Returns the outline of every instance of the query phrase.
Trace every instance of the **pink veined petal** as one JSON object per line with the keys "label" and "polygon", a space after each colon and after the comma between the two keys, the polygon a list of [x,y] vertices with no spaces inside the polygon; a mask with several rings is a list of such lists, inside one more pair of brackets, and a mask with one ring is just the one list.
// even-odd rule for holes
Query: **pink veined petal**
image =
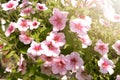
{"label": "pink veined petal", "polygon": [[68,67],[65,67],[69,70],[73,70],[71,71],[76,72],[77,70],[78,68],[79,70],[79,67],[83,66],[84,63],[82,59],[79,54],[80,53],[74,52],[70,53],[72,54],[66,56],[67,61],[67,65],[66,66]]}
{"label": "pink veined petal", "polygon": [[49,36],[47,36],[46,40],[48,41],[52,41],[52,43],[56,46],[60,47],[64,45],[65,43],[66,42],[64,33],[61,32],[59,33],[52,31],[54,32],[51,32]]}
{"label": "pink veined petal", "polygon": [[30,37],[24,34],[20,34],[22,35],[19,35],[19,40],[25,44],[26,45],[31,43],[33,39]]}
{"label": "pink veined petal", "polygon": [[17,27],[19,31],[27,31],[29,28],[30,23],[29,25],[29,23],[30,21],[23,18],[19,18],[17,23]]}
{"label": "pink veined petal", "polygon": [[6,31],[5,32],[6,37],[10,36],[10,34],[14,32],[16,27],[16,23],[12,22],[11,22],[8,27]]}
{"label": "pink veined petal", "polygon": [[16,8],[18,4],[18,2],[16,1],[9,1],[6,3],[4,3],[0,6],[4,9],[2,10],[9,11],[7,10],[12,10],[16,9]]}
{"label": "pink veined petal", "polygon": [[34,14],[35,13],[32,8],[32,6],[28,6],[30,7],[27,7],[21,10],[20,16],[24,16],[28,15],[28,17],[31,13]]}
{"label": "pink veined petal", "polygon": [[48,9],[45,4],[37,3],[37,7],[36,8],[41,11],[47,10]]}
{"label": "pink veined petal", "polygon": [[108,44],[103,42],[100,40],[98,40],[95,47],[94,46],[94,50],[98,52],[102,55],[107,54],[109,50],[108,45]]}
{"label": "pink veined petal", "polygon": [[101,58],[98,62],[98,66],[100,67],[100,72],[105,74],[109,72],[110,75],[113,74],[114,70],[113,69],[115,66],[113,62],[106,57],[104,56],[102,57]]}
{"label": "pink veined petal", "polygon": [[52,71],[54,74],[58,74],[59,73],[61,75],[65,75],[67,73],[66,66],[65,56],[64,55],[60,55],[60,56],[55,59],[54,59],[52,67]]}
{"label": "pink veined petal", "polygon": [[51,16],[49,20],[52,25],[53,25],[53,31],[57,31],[62,30],[66,27],[65,26],[67,19],[68,12],[64,12],[59,10],[60,9],[54,8],[53,11],[53,16]]}
{"label": "pink veined petal", "polygon": [[58,56],[60,53],[60,48],[56,46],[50,41],[46,41],[48,40],[42,42],[42,44],[44,46],[42,46],[44,50],[44,54],[48,56]]}
{"label": "pink veined petal", "polygon": [[31,22],[30,23],[30,30],[37,29],[39,26],[40,24],[41,23],[36,20],[35,20]]}

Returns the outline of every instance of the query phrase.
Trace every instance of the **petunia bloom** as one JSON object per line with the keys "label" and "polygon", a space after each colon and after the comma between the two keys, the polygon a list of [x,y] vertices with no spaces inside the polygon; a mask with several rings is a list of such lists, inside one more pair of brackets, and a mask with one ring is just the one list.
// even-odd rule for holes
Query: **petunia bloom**
{"label": "petunia bloom", "polygon": [[83,35],[85,36],[78,35],[80,40],[82,43],[82,48],[86,48],[92,44],[92,42],[88,35]]}
{"label": "petunia bloom", "polygon": [[43,49],[41,43],[38,43],[34,41],[33,40],[30,46],[27,51],[28,55],[32,58],[39,56],[43,53]]}
{"label": "petunia bloom", "polygon": [[52,66],[52,72],[55,74],[65,75],[67,73],[66,64],[65,58],[67,58],[63,55],[61,55],[55,59],[54,60]]}
{"label": "petunia bloom", "polygon": [[16,23],[12,22],[11,22],[8,27],[6,31],[5,30],[5,35],[6,37],[10,36],[10,34],[14,32],[16,27]]}
{"label": "petunia bloom", "polygon": [[107,56],[107,55],[106,53],[103,57],[102,56],[98,62],[98,66],[100,67],[100,72],[104,74],[108,73],[108,71],[111,76],[114,72],[113,68],[116,66],[114,64],[111,59],[110,61]]}
{"label": "petunia bloom", "polygon": [[18,2],[16,1],[9,1],[6,3],[1,4],[1,7],[4,8],[2,9],[6,11],[11,10],[15,10],[18,5]]}
{"label": "petunia bloom", "polygon": [[47,67],[47,66],[51,66],[54,59],[54,57],[52,56],[47,56],[44,54],[43,53],[40,57],[41,60],[45,61],[43,65]]}
{"label": "petunia bloom", "polygon": [[49,36],[47,36],[46,40],[51,41],[52,41],[53,44],[59,47],[63,46],[65,43],[66,42],[64,33],[61,32],[59,33],[52,31],[54,32],[51,32]]}
{"label": "petunia bloom", "polygon": [[37,3],[37,7],[36,8],[41,11],[47,10],[48,9],[45,4]]}
{"label": "petunia bloom", "polygon": [[40,24],[41,23],[36,20],[32,21],[30,23],[30,30],[37,29],[39,26]]}
{"label": "petunia bloom", "polygon": [[73,70],[71,71],[76,72],[77,70],[78,68],[79,70],[79,67],[83,66],[84,63],[82,59],[79,54],[80,53],[74,52],[70,53],[72,54],[66,56],[67,65],[65,66],[67,66],[66,69],[69,70]]}
{"label": "petunia bloom", "polygon": [[68,12],[62,11],[58,10],[60,9],[54,8],[53,11],[53,16],[51,16],[49,20],[50,22],[53,26],[53,31],[59,31],[64,29],[66,24]]}
{"label": "petunia bloom", "polygon": [[77,18],[76,19],[70,20],[70,29],[72,32],[76,32],[78,34],[82,36],[87,34],[88,29],[89,31],[89,26],[91,25],[87,25],[85,21],[83,19]]}
{"label": "petunia bloom", "polygon": [[31,43],[33,39],[25,34],[21,34],[20,36],[19,34],[19,40],[26,45]]}
{"label": "petunia bloom", "polygon": [[21,10],[20,16],[27,16],[25,15],[30,16],[30,14],[34,14],[35,13],[32,8],[32,6],[28,6],[30,7],[27,7]]}
{"label": "petunia bloom", "polygon": [[109,51],[108,44],[103,42],[104,41],[98,40],[95,47],[94,46],[94,50],[98,52],[102,55],[107,54]]}
{"label": "petunia bloom", "polygon": [[29,24],[30,21],[23,18],[19,18],[17,23],[17,27],[19,31],[27,31],[28,30],[30,25]]}
{"label": "petunia bloom", "polygon": [[112,46],[112,48],[116,51],[119,56],[120,54],[120,40],[117,40]]}
{"label": "petunia bloom", "polygon": [[55,57],[59,55],[60,54],[60,50],[59,47],[55,46],[51,41],[48,41],[46,40],[41,43],[43,45],[44,53],[46,56],[55,56]]}

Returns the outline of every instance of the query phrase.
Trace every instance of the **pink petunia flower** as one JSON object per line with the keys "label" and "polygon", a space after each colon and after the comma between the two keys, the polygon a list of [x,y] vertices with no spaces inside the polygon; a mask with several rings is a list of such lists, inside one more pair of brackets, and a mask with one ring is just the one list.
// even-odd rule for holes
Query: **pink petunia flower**
{"label": "pink petunia flower", "polygon": [[31,22],[30,23],[30,30],[37,29],[39,26],[40,24],[41,23],[36,20],[35,20]]}
{"label": "pink petunia flower", "polygon": [[31,12],[33,15],[35,13],[32,8],[32,6],[28,6],[30,7],[27,7],[21,10],[20,16],[26,16],[26,15],[30,16]]}
{"label": "pink petunia flower", "polygon": [[80,40],[82,43],[82,48],[86,48],[92,44],[92,42],[88,35],[83,35],[85,36],[78,35],[80,39]]}
{"label": "pink petunia flower", "polygon": [[120,80],[120,75],[117,75],[116,78],[116,80]]}
{"label": "pink petunia flower", "polygon": [[38,43],[34,41],[33,40],[30,46],[27,51],[28,55],[32,58],[39,56],[43,53],[43,49],[41,43]]}
{"label": "pink petunia flower", "polygon": [[48,66],[52,66],[52,61],[53,63],[54,57],[52,56],[47,56],[43,54],[40,56],[41,61],[42,60],[45,61],[43,65],[47,67]]}
{"label": "pink petunia flower", "polygon": [[27,31],[28,30],[30,25],[29,24],[30,21],[28,20],[23,19],[25,18],[19,18],[17,23],[17,27],[19,31]]}
{"label": "pink petunia flower", "polygon": [[6,11],[11,10],[15,10],[18,5],[18,2],[16,1],[9,1],[6,3],[1,4],[1,7],[4,8],[2,9]]}
{"label": "pink petunia flower", "polygon": [[92,76],[87,74],[88,73],[84,70],[84,66],[81,66],[77,71],[75,76],[77,79],[78,80],[92,80]]}
{"label": "pink petunia flower", "polygon": [[16,23],[12,22],[11,22],[8,27],[6,31],[5,30],[5,35],[6,37],[10,36],[10,34],[14,32],[16,28]]}
{"label": "pink petunia flower", "polygon": [[20,36],[19,34],[19,40],[26,45],[31,43],[33,39],[25,34],[21,34]]}
{"label": "pink petunia flower", "polygon": [[116,51],[119,56],[120,54],[120,40],[117,40],[112,46],[112,48]]}
{"label": "pink petunia flower", "polygon": [[52,41],[53,44],[59,47],[63,46],[65,43],[66,42],[64,33],[60,32],[62,33],[58,33],[53,31],[54,32],[51,32],[49,36],[47,36],[46,40],[51,41]]}
{"label": "pink petunia flower", "polygon": [[57,31],[62,30],[64,29],[66,24],[68,12],[60,11],[59,9],[55,8],[53,10],[53,16],[51,16],[49,20],[50,22],[53,26],[53,31]]}
{"label": "pink petunia flower", "polygon": [[59,55],[60,54],[60,50],[59,47],[55,46],[51,41],[46,41],[48,40],[44,41],[41,43],[43,45],[44,53],[46,56],[55,56],[55,57]]}
{"label": "pink petunia flower", "polygon": [[82,59],[79,54],[80,53],[74,52],[70,53],[72,54],[66,56],[67,65],[65,66],[67,66],[66,69],[69,70],[73,70],[71,71],[76,72],[77,70],[78,68],[79,70],[79,67],[83,66],[84,63]]}
{"label": "pink petunia flower", "polygon": [[95,47],[94,46],[94,50],[98,52],[102,55],[107,54],[109,51],[108,44],[103,42],[100,40],[98,40]]}
{"label": "pink petunia flower", "polygon": [[87,32],[89,29],[90,24],[89,26],[83,19],[77,18],[76,19],[70,20],[70,30],[73,32],[75,32],[82,36],[87,34]]}
{"label": "pink petunia flower", "polygon": [[54,60],[52,66],[52,72],[55,74],[65,75],[67,73],[66,64],[65,58],[67,58],[63,55],[61,55],[55,59]]}
{"label": "pink petunia flower", "polygon": [[24,60],[22,53],[20,56],[20,59],[18,63],[17,62],[18,67],[18,71],[21,71],[23,75],[25,73],[26,67],[25,58]]}
{"label": "pink petunia flower", "polygon": [[114,72],[113,68],[115,67],[114,63],[110,60],[108,58],[106,53],[103,57],[100,57],[102,58],[98,61],[98,65],[100,68],[100,72],[104,74],[108,73],[108,71],[111,76]]}
{"label": "pink petunia flower", "polygon": [[41,11],[47,10],[48,9],[45,4],[37,3],[37,7],[36,8]]}

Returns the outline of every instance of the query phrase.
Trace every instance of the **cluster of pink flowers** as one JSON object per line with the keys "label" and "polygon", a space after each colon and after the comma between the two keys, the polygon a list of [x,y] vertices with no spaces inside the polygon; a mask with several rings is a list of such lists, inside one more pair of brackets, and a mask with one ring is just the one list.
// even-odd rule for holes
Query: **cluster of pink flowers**
{"label": "cluster of pink flowers", "polygon": [[41,23],[36,20],[33,21],[27,20],[23,18],[19,18],[17,22],[18,23],[12,22],[11,22],[5,32],[6,37],[9,37],[11,33],[13,33],[16,29],[17,28],[20,32],[21,34],[19,36],[20,41],[24,43],[25,44],[30,44],[32,42],[32,38],[29,37],[26,33],[26,32],[28,29],[32,30],[38,28],[40,24]]}
{"label": "cluster of pink flowers", "polygon": [[[108,44],[103,42],[100,40],[98,40],[95,47],[94,48],[95,51],[101,54],[101,56],[102,56],[98,62],[98,66],[100,67],[100,72],[106,74],[108,71],[111,76],[114,72],[113,68],[115,68],[115,66],[112,60],[109,59],[108,56],[109,49]],[[112,46],[112,48],[116,51],[119,56],[120,54],[120,42],[118,39]]]}
{"label": "cluster of pink flowers", "polygon": [[[53,25],[53,31],[51,31],[44,41],[40,42],[37,42],[33,40],[31,40],[32,42],[30,46],[27,51],[28,56],[30,56],[33,60],[40,59],[44,61],[44,63],[41,69],[45,69],[47,68],[47,73],[45,74],[49,74],[48,72],[55,74],[59,74],[63,76],[63,75],[67,75],[68,72],[72,71],[72,73],[76,73],[76,78],[79,79],[81,78],[86,79],[88,78],[91,79],[90,75],[88,76],[87,74],[83,76],[82,72],[86,71],[82,68],[84,63],[82,59],[79,54],[80,53],[74,52],[71,53],[71,54],[64,56],[63,54],[59,54],[61,53],[60,48],[65,45],[66,42],[64,33],[60,32],[57,32],[64,29],[65,27],[65,26],[67,19],[68,12],[60,11],[60,10],[56,8],[54,9],[53,10],[53,16],[49,19],[50,23]],[[24,39],[20,39],[20,41],[23,41],[25,45],[26,44],[31,42],[26,40],[30,39],[29,38],[22,32],[22,33],[19,38],[27,37],[27,38]],[[23,62],[23,58],[20,59],[21,63],[19,66],[21,66],[22,62]],[[25,26],[27,27],[27,23],[24,24],[26,24]],[[27,31],[28,28],[26,28]],[[23,30],[19,30],[21,31]],[[23,69],[25,69],[24,67]],[[40,70],[42,71],[44,70]],[[20,25],[20,22],[19,23]]]}
{"label": "cluster of pink flowers", "polygon": [[[79,53],[74,51],[69,54],[65,55],[61,54],[61,47],[63,47],[64,46],[66,42],[65,35],[62,31],[65,27],[66,26],[67,18],[69,13],[65,11],[61,11],[57,8],[54,8],[52,14],[53,14],[49,19],[49,21],[53,27],[53,29],[49,34],[44,41],[38,42],[28,35],[27,32],[29,30],[37,29],[39,27],[40,23],[37,19],[33,20],[31,20],[23,18],[25,16],[30,16],[31,14],[35,14],[35,11],[28,0],[24,0],[21,2],[23,3],[19,5],[19,0],[10,0],[10,1],[1,5],[4,11],[14,10],[19,6],[21,10],[20,17],[17,22],[10,22],[9,26],[8,27],[5,31],[5,36],[8,37],[14,32],[16,31],[16,29],[20,32],[19,39],[24,45],[26,45],[30,44],[30,46],[27,50],[27,54],[31,59],[35,61],[35,60],[40,59],[44,61],[43,66],[42,64],[41,71],[42,73],[51,74],[58,74],[62,76],[66,75],[68,78],[67,74],[70,73],[74,74],[75,72],[75,77],[79,80],[90,80],[92,79],[91,75],[88,75],[85,71],[84,66],[84,62]],[[78,37],[82,44],[82,48],[86,48],[92,44],[92,42],[88,34],[88,30],[89,31],[91,27],[92,21],[90,17],[85,15],[74,19],[71,19],[69,23],[70,28],[71,32],[72,32],[76,33]],[[109,46],[108,48],[109,44],[108,43],[104,43],[102,40],[98,40],[96,44],[95,45],[94,50],[99,53],[100,53],[101,57],[99,61],[98,60],[98,65],[100,68],[100,72],[104,74],[109,73],[111,76],[114,72],[113,68],[115,68],[113,61],[108,58]],[[27,63],[26,62],[22,54],[21,53],[20,58],[17,64],[18,66],[18,71],[20,71],[24,74],[25,72]],[[117,40],[112,46],[112,48],[116,51],[119,56],[120,54],[120,40]],[[36,10],[43,11],[48,9],[45,4],[37,3],[36,6]],[[112,21],[115,22],[119,22],[120,20],[120,16],[116,14],[113,15],[112,13]],[[102,25],[109,26],[109,23],[103,19],[100,19],[100,22]],[[70,0],[72,6],[77,7],[77,0]],[[92,8],[94,4],[89,4],[93,2],[93,0],[85,2],[87,3],[86,6],[91,6]],[[107,7],[104,5],[107,5],[106,2],[101,3],[99,2],[95,2],[98,4],[102,6],[103,7]],[[10,68],[8,66],[6,69],[7,72],[12,72]],[[115,80],[119,80],[120,76],[118,75]],[[62,4],[66,5],[64,2],[64,0],[61,0]],[[0,50],[3,46],[4,45],[0,45]],[[109,16],[110,15],[104,15],[108,18]],[[113,18],[114,16],[114,20]],[[46,72],[45,70],[46,68]]]}
{"label": "cluster of pink flowers", "polygon": [[[39,44],[36,43],[33,38],[28,35],[27,32],[29,30],[37,29],[39,26],[40,24],[41,23],[36,20],[38,19],[29,20],[22,17],[26,16],[30,16],[30,14],[34,14],[35,12],[35,10],[42,11],[43,11],[48,9],[45,4],[41,4],[39,3],[35,4],[37,5],[36,9],[33,9],[31,2],[28,0],[22,0],[22,2],[20,5],[19,2],[21,0],[11,0],[5,3],[1,4],[1,8],[2,7],[4,11],[11,11],[15,10],[19,7],[21,10],[20,16],[21,16],[18,20],[17,22],[10,22],[10,23],[6,30],[5,29],[3,25],[3,31],[5,31],[5,36],[8,37],[14,32],[18,30],[20,32],[19,39],[23,44],[27,45],[31,43],[31,47],[35,49],[32,50],[31,48],[28,49],[28,53],[30,51],[32,51],[31,54],[33,56],[39,55],[41,53],[38,53],[39,47],[38,48]],[[26,62],[22,54],[20,55],[20,59],[18,63],[17,62],[18,67],[18,71],[22,71],[20,72],[25,73],[26,67]],[[8,66],[5,71],[8,72],[12,72],[12,68],[11,68]],[[2,20],[2,25],[6,22]],[[2,46],[1,47],[2,49]]]}
{"label": "cluster of pink flowers", "polygon": [[115,67],[114,63],[110,60],[109,61],[108,54],[109,51],[108,44],[103,42],[104,41],[98,40],[95,47],[94,48],[95,51],[101,54],[101,56],[102,56],[98,62],[98,66],[100,67],[100,72],[106,74],[108,71],[110,75],[114,73],[113,67],[114,68]]}
{"label": "cluster of pink flowers", "polygon": [[77,33],[78,37],[79,37],[81,42],[82,42],[82,48],[86,48],[92,44],[92,42],[87,33],[90,29],[92,27],[90,26],[92,22],[90,17],[88,16],[80,16],[80,18],[75,18],[77,19],[70,20],[70,30],[73,32]]}

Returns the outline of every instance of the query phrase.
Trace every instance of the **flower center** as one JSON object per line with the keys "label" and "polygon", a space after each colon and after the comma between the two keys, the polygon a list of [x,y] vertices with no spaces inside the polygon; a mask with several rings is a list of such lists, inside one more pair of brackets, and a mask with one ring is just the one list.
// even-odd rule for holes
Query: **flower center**
{"label": "flower center", "polygon": [[14,4],[13,3],[9,3],[7,6],[8,8],[12,8]]}
{"label": "flower center", "polygon": [[9,32],[12,32],[14,27],[11,25],[8,29]]}
{"label": "flower center", "polygon": [[51,56],[47,56],[46,59],[46,60],[50,62],[51,60],[52,62],[52,57]]}
{"label": "flower center", "polygon": [[48,47],[50,50],[54,50],[55,48],[52,44],[52,43],[51,41],[48,45]]}
{"label": "flower center", "polygon": [[59,36],[55,36],[54,39],[55,41],[59,41],[60,37],[59,39]]}
{"label": "flower center", "polygon": [[58,64],[60,66],[64,66],[65,64],[61,59]]}
{"label": "flower center", "polygon": [[27,21],[23,20],[22,21],[20,25],[23,27],[26,27],[27,25]]}
{"label": "flower center", "polygon": [[35,22],[34,21],[33,26],[37,26],[37,22]]}
{"label": "flower center", "polygon": [[102,67],[105,68],[109,65],[106,61],[102,63]]}
{"label": "flower center", "polygon": [[104,45],[100,45],[99,48],[99,49],[103,51],[105,49]]}
{"label": "flower center", "polygon": [[83,28],[81,24],[79,23],[76,24],[75,22],[75,27],[80,30]]}
{"label": "flower center", "polygon": [[39,6],[39,9],[44,9],[44,7],[43,6]]}
{"label": "flower center", "polygon": [[71,64],[75,65],[77,61],[75,58],[72,58],[71,60]]}
{"label": "flower center", "polygon": [[41,46],[39,45],[40,46],[36,46],[35,45],[34,50],[37,51],[41,50]]}

